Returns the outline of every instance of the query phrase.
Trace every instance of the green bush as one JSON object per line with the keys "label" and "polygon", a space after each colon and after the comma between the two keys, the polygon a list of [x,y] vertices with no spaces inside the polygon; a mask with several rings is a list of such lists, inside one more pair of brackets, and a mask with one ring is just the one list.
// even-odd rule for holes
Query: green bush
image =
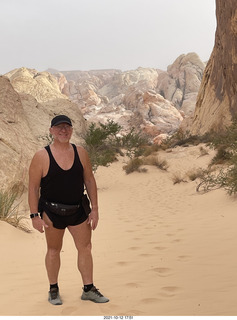
{"label": "green bush", "polygon": [[130,159],[141,156],[147,149],[148,143],[149,145],[148,138],[140,132],[136,132],[134,127],[133,127],[128,134],[124,135],[121,139],[121,147],[125,149],[126,150],[126,154]]}
{"label": "green bush", "polygon": [[100,124],[91,123],[89,127],[85,137],[86,148],[89,154],[92,166],[94,172],[100,166],[106,166],[116,160],[117,154],[123,155],[122,150],[123,148],[126,152],[126,154],[131,159],[141,154],[145,147],[144,146],[147,142],[140,132],[136,133],[134,128],[131,129],[129,133],[122,136],[122,137],[118,135],[123,127],[116,123],[112,120],[108,120],[106,124],[98,123]]}
{"label": "green bush", "polygon": [[106,124],[98,123],[100,124],[91,123],[85,137],[86,148],[89,154],[90,159],[92,164],[93,172],[100,166],[106,166],[116,160],[116,155],[119,151],[119,138],[117,138],[117,135],[120,131],[122,127],[113,121],[109,119]]}

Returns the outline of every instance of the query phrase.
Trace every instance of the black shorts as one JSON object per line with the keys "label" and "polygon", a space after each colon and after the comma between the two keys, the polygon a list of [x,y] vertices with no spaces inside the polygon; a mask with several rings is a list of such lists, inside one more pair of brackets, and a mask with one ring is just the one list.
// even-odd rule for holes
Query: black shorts
{"label": "black shorts", "polygon": [[87,220],[88,216],[85,212],[84,208],[81,206],[80,206],[77,212],[71,215],[67,216],[61,216],[54,213],[53,213],[46,208],[44,208],[44,211],[40,213],[41,218],[43,218],[43,213],[45,212],[49,218],[52,222],[53,223],[53,227],[59,229],[64,229],[69,226],[73,226],[78,225],[82,223]]}

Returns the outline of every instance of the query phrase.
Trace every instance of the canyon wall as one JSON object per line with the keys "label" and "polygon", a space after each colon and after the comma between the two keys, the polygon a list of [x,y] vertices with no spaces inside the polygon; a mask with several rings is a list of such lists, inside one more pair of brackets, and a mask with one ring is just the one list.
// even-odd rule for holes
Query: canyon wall
{"label": "canyon wall", "polygon": [[216,14],[217,24],[214,47],[212,53],[205,70],[198,95],[194,116],[190,128],[190,132],[194,135],[202,135],[212,130],[219,132],[223,130],[230,125],[233,119],[237,114],[237,0],[216,0]]}

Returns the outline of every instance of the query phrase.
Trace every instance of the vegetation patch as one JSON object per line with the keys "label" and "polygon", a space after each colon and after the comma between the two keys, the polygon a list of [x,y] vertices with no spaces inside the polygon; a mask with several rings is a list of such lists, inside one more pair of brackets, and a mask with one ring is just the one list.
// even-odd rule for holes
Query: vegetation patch
{"label": "vegetation patch", "polygon": [[23,224],[23,219],[26,219],[26,217],[18,214],[18,208],[19,204],[17,200],[21,194],[22,195],[24,186],[20,183],[15,183],[15,184],[6,190],[0,190],[0,220],[4,221],[26,232],[30,232],[29,228]]}

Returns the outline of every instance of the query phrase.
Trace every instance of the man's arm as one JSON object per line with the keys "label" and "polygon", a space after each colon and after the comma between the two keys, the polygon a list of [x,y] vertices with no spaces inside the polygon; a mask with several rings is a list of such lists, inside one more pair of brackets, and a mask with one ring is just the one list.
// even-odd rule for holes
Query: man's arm
{"label": "man's arm", "polygon": [[94,231],[97,226],[99,218],[98,209],[98,202],[97,187],[94,175],[92,171],[92,167],[90,161],[87,151],[83,148],[81,147],[77,147],[83,167],[84,171],[84,181],[87,192],[91,203],[92,209],[88,219],[88,224],[91,224],[92,231],[93,229]]}
{"label": "man's arm", "polygon": [[[43,150],[41,150],[36,153],[33,158],[30,165],[29,170],[29,175],[28,196],[28,200],[31,214],[32,213],[37,213],[38,211],[39,193],[41,178],[43,175]],[[44,232],[43,227],[48,227],[40,217],[34,217],[32,220],[33,227],[39,231],[40,233]]]}

